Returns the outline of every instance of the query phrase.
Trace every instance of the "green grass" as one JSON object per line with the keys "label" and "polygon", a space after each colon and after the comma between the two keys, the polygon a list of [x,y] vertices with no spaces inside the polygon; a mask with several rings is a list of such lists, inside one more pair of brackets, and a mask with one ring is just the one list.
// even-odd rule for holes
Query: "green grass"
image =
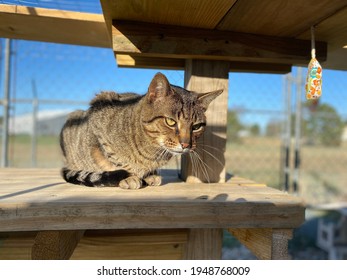
{"label": "green grass", "polygon": [[[41,168],[50,167],[61,167],[62,163],[62,156],[60,150],[59,144],[59,140],[57,136],[39,136],[37,140],[37,144],[36,157],[37,167],[43,167]],[[11,167],[19,167],[23,168],[28,167],[32,167],[32,141],[31,136],[27,135],[17,135],[13,136],[10,136],[9,143],[9,161]]]}
{"label": "green grass", "polygon": [[[347,143],[339,147],[307,146],[303,145],[301,148],[300,195],[309,203],[319,203],[340,200],[347,200],[347,192],[346,188],[347,178]],[[241,139],[238,143],[230,142],[227,143],[226,154],[226,168],[227,172],[237,176],[245,177],[272,187],[282,189],[281,180],[281,139],[265,137],[250,137]],[[62,166],[62,157],[59,145],[59,140],[57,136],[40,136],[37,140],[37,167],[54,167],[58,168]],[[10,145],[9,149],[10,161],[10,165],[14,167],[31,167],[31,138],[27,135],[10,136]],[[293,163],[293,157],[290,162]]]}

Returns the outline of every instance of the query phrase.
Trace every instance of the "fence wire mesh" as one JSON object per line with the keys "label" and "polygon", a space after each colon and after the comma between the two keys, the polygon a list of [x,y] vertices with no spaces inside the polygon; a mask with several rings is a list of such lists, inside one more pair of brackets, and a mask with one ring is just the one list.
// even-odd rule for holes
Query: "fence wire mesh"
{"label": "fence wire mesh", "polygon": [[[229,174],[246,177],[283,190],[285,182],[284,178],[285,170],[292,170],[289,174],[289,190],[292,190],[295,155],[295,131],[294,124],[299,102],[302,106],[299,146],[300,161],[298,191],[308,203],[319,203],[347,199],[347,191],[345,187],[347,180],[347,91],[347,72],[326,70],[323,79],[323,95],[318,103],[309,103],[303,99],[298,100],[295,94],[299,87],[303,88],[303,83],[298,82],[298,70],[294,67],[292,75],[230,73],[229,84],[228,140],[226,154],[226,168]],[[158,71],[164,72],[172,84],[184,86],[184,71],[131,69],[117,68],[113,52],[107,49],[17,40],[11,40],[10,81],[9,154],[9,167],[60,167],[62,163],[58,140],[58,135],[68,113],[76,109],[86,109],[91,98],[101,90],[114,90],[118,92],[129,92],[145,93],[152,77]],[[95,5],[95,1],[83,1],[84,5],[76,4],[72,5],[69,1],[53,1],[58,6],[48,7],[51,1],[0,1],[0,3],[18,4],[85,11],[100,12],[100,7]],[[0,40],[1,53],[0,62],[1,87],[0,104],[5,105],[4,95],[5,53],[5,39]],[[285,168],[285,142],[289,149],[289,166]],[[4,109],[0,112],[1,129],[3,130]],[[291,98],[285,98],[291,91]],[[290,137],[285,135],[289,129]]]}

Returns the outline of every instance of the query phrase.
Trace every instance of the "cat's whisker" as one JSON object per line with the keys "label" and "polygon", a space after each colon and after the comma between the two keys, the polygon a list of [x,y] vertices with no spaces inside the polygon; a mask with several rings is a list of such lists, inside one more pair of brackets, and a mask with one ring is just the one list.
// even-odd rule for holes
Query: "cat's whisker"
{"label": "cat's whisker", "polygon": [[202,160],[201,155],[199,155],[195,150],[194,153],[197,157],[201,163],[202,164],[208,168],[212,171],[214,169],[210,167],[206,162]]}
{"label": "cat's whisker", "polygon": [[196,166],[201,168],[201,171],[203,175],[207,181],[209,183],[210,183],[210,179],[209,177],[207,168],[209,168],[211,170],[213,169],[206,164],[208,163],[206,163],[202,160],[200,156],[197,152],[193,151],[192,155],[193,154],[196,161]]}
{"label": "cat's whisker", "polygon": [[222,163],[220,159],[219,159],[214,155],[205,149],[204,148],[200,148],[199,150],[206,153],[211,157],[223,168],[224,168],[224,164]]}
{"label": "cat's whisker", "polygon": [[199,149],[199,147],[205,148],[212,149],[217,152],[221,154],[225,153],[224,152],[224,151],[218,148],[214,147],[210,145],[208,145],[204,143],[200,143],[198,142],[197,144]]}
{"label": "cat's whisker", "polygon": [[190,161],[191,159],[192,168],[193,176],[196,177],[197,177],[197,169],[195,161],[195,156],[194,158],[192,153],[189,153]]}

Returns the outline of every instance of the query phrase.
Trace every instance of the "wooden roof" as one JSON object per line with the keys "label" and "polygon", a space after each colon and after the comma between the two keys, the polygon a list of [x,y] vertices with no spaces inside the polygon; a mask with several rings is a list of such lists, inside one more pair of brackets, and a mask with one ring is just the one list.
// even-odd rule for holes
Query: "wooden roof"
{"label": "wooden roof", "polygon": [[[201,58],[229,60],[233,65],[251,69],[281,68],[287,65],[306,65],[310,58],[310,27],[315,25],[315,39],[328,44],[316,44],[318,58],[326,68],[347,70],[347,49],[342,47],[347,46],[347,0],[322,0],[318,1],[308,0],[261,0],[202,0],[198,1],[192,0],[160,1],[146,0],[142,1],[130,0],[101,0],[104,13],[110,34],[112,33],[113,46],[119,62],[133,64],[138,60],[138,64],[161,64],[168,67],[180,64],[180,60],[188,58]],[[124,53],[128,56],[119,56]],[[113,20],[113,28],[110,27]],[[153,56],[156,60],[152,61]]]}
{"label": "wooden roof", "polygon": [[231,70],[248,71],[284,72],[289,71],[291,65],[307,65],[310,58],[310,27],[315,25],[317,56],[324,68],[347,70],[347,30],[347,0],[293,0],[289,1],[285,0],[177,0],[173,1],[163,0],[101,0],[105,18],[101,15],[7,5],[0,5],[0,36],[4,37],[106,47],[113,47],[119,66],[137,67],[184,68],[186,58],[210,59],[230,61]]}

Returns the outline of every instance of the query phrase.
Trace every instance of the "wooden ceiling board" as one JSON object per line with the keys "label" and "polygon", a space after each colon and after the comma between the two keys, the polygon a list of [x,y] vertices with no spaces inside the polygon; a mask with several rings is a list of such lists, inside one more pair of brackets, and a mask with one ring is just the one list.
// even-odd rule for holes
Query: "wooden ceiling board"
{"label": "wooden ceiling board", "polygon": [[[338,12],[315,25],[315,36],[316,40],[325,41],[330,43],[328,44],[335,46],[339,48],[347,45],[347,6],[339,11]],[[296,37],[299,39],[310,39],[311,35],[310,30],[308,30]]]}
{"label": "wooden ceiling board", "polygon": [[[191,0],[185,1],[146,0],[142,1],[130,0],[101,0],[110,35],[112,31],[111,20],[121,20],[151,23],[171,26],[183,26],[192,28],[199,28],[212,29],[217,31],[230,31],[247,34],[254,34],[262,36],[269,36],[289,39],[292,38],[310,40],[310,36],[300,36],[310,30],[311,25],[319,24],[324,21],[330,21],[344,9],[347,4],[346,0],[262,0],[240,0],[234,1],[228,0],[208,1],[195,1]],[[328,31],[329,39],[325,40],[326,36],[322,37],[317,33],[316,40],[328,42],[329,48],[329,54],[324,53],[325,47],[317,54],[324,66],[333,69],[347,69],[347,63],[340,61],[339,57],[345,58],[343,50],[336,46],[335,42],[339,37],[343,37],[345,33],[344,25],[346,21],[343,15],[336,20],[341,25],[338,29],[332,28]],[[305,65],[308,61],[303,62],[293,60],[292,65]],[[288,63],[288,61],[275,61],[270,58],[267,62]],[[146,41],[147,46],[159,43]],[[251,62],[259,62],[259,58],[255,57]],[[328,61],[323,62],[325,56],[328,56]],[[231,57],[227,60],[232,61],[236,57]],[[172,57],[169,53],[166,57]],[[129,53],[125,51],[120,53]]]}
{"label": "wooden ceiling board", "polygon": [[[333,15],[327,18],[319,23],[315,26],[315,39],[328,42],[328,54],[327,61],[321,63],[324,68],[335,69],[343,69],[347,70],[347,48],[342,48],[347,45],[347,6]],[[310,31],[306,31],[298,36],[297,38],[302,39],[310,39],[311,35]],[[320,50],[321,49],[317,48],[316,52],[319,56]]]}
{"label": "wooden ceiling board", "polygon": [[226,13],[227,13],[237,0],[183,0],[155,0],[101,0],[102,5],[110,11],[109,17],[115,20],[127,20],[170,25],[183,26],[212,29],[220,22]]}
{"label": "wooden ceiling board", "polygon": [[346,5],[346,0],[275,0],[238,0],[222,21],[217,27],[217,29],[234,31],[247,33],[288,37],[295,37],[304,31],[309,29],[311,25],[315,24],[335,13]]}
{"label": "wooden ceiling board", "polygon": [[[324,68],[347,70],[347,49],[341,48],[347,44],[347,0],[322,0],[315,2],[311,0],[258,0],[218,0],[214,1],[206,0],[169,0],[101,0],[104,15],[100,15],[13,5],[0,4],[0,37],[101,47],[111,47],[112,23],[113,19],[135,20],[140,25],[147,22],[170,28],[179,26],[190,30],[203,29],[216,32],[217,36],[225,31],[231,31],[242,35],[237,38],[251,34],[261,36],[277,37],[281,40],[294,39],[310,40],[310,34],[309,29],[312,24],[316,25],[316,40],[326,42],[328,46],[328,54],[320,48],[317,49],[317,56],[327,57],[327,61],[320,60]],[[216,43],[212,55],[219,51],[231,52],[225,45],[226,40],[221,40],[221,46]],[[259,54],[252,56],[256,59],[244,59],[250,63],[259,62],[259,56],[267,55],[260,45]],[[244,44],[243,53],[249,53],[249,49],[257,49],[252,42],[251,46]],[[270,57],[267,63],[287,64],[289,62],[284,60],[275,61]],[[234,46],[236,52],[239,45],[230,39],[230,47]],[[295,65],[306,65],[299,61],[292,60],[290,64]],[[193,50],[207,44],[203,42],[193,46]],[[176,40],[179,45],[182,37],[177,36]],[[235,61],[233,57],[229,57],[228,61]],[[181,62],[170,64],[175,65],[181,65]],[[156,63],[165,60],[158,59]],[[204,53],[205,58],[208,53]],[[151,43],[156,44],[155,40]]]}
{"label": "wooden ceiling board", "polygon": [[0,5],[0,37],[15,39],[19,39],[41,41],[59,43],[82,45],[101,47],[110,47],[111,43],[108,36],[103,16],[98,14],[82,13],[67,11],[10,5]]}

